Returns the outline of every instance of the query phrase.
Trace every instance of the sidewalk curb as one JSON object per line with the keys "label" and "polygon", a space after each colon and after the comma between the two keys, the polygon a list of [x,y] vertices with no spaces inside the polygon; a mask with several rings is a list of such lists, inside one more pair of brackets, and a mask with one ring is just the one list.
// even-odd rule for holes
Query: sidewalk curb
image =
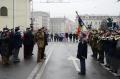
{"label": "sidewalk curb", "polygon": [[38,76],[38,74],[41,70],[43,66],[46,61],[48,62],[49,56],[50,58],[49,54],[51,54],[51,49],[53,52],[54,46],[53,46],[49,48],[48,49],[46,52],[49,52],[48,57],[45,61],[38,63],[35,67],[27,78],[28,79],[36,79],[36,76]]}

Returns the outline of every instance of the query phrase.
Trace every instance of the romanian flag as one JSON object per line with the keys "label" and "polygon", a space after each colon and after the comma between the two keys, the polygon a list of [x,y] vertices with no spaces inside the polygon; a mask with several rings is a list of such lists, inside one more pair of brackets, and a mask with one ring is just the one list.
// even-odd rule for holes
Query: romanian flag
{"label": "romanian flag", "polygon": [[81,32],[84,25],[84,23],[81,18],[78,14],[78,12],[76,11],[78,23],[78,26],[76,30],[76,33],[79,37],[80,32]]}

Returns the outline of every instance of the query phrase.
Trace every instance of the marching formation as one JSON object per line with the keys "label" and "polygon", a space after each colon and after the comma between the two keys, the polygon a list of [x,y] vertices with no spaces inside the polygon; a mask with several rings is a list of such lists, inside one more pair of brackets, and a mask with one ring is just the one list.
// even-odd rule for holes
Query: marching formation
{"label": "marching formation", "polygon": [[0,52],[2,60],[2,64],[5,65],[6,65],[10,64],[10,60],[14,61],[13,62],[13,63],[17,63],[21,61],[20,60],[18,56],[19,56],[19,51],[23,44],[24,46],[24,59],[28,59],[32,57],[31,56],[34,54],[32,53],[35,43],[37,43],[38,47],[38,53],[37,62],[38,62],[42,61],[45,57],[44,51],[45,49],[46,44],[47,46],[47,41],[46,32],[45,34],[46,29],[43,27],[36,32],[34,33],[32,28],[26,28],[26,30],[23,34],[23,36],[21,31],[20,33],[20,28],[18,27],[16,27],[14,31],[14,29],[8,29],[7,27],[2,29],[4,30],[0,32]]}

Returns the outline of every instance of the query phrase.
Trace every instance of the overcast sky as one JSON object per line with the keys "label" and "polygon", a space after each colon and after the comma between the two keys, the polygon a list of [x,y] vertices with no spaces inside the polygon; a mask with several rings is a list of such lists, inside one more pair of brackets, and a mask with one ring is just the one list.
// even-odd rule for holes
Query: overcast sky
{"label": "overcast sky", "polygon": [[[45,2],[45,0],[33,0],[34,2],[34,11],[44,11],[50,13],[50,16],[53,17],[63,17],[65,16],[73,20],[74,20],[76,16],[75,11],[79,11],[77,12],[81,15],[88,15],[86,14],[91,15],[120,15],[120,2],[117,2],[117,0],[64,0],[65,2],[69,2],[68,1],[72,3],[39,3],[41,2]],[[50,1],[54,1],[54,2],[57,0],[48,0]],[[61,1],[63,0],[58,0]]]}

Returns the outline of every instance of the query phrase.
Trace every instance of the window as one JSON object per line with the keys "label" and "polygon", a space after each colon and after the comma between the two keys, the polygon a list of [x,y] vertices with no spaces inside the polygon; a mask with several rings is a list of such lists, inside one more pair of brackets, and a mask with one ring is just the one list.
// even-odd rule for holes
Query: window
{"label": "window", "polygon": [[0,12],[0,16],[8,16],[8,9],[5,7],[1,7]]}

